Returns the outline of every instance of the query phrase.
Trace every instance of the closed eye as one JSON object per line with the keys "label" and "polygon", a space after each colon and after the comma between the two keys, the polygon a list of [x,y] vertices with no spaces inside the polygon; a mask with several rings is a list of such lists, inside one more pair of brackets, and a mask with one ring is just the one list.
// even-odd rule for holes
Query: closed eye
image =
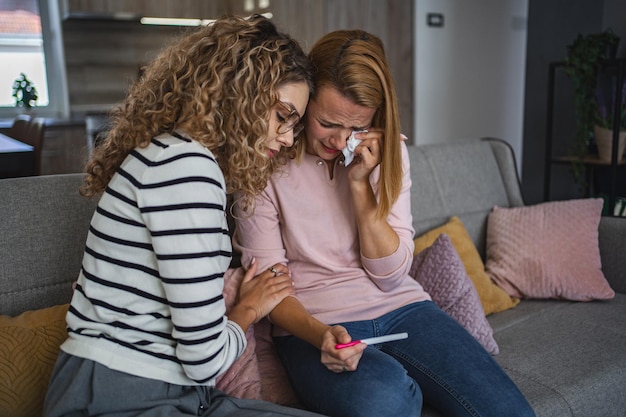
{"label": "closed eye", "polygon": [[319,123],[321,127],[328,129],[338,128],[342,128],[342,126],[334,123],[326,122],[318,120],[318,124]]}
{"label": "closed eye", "polygon": [[369,129],[369,127],[352,127],[346,128],[342,125],[334,123],[325,122],[318,120],[318,122],[322,128],[329,129],[349,129],[353,131],[360,131]]}
{"label": "closed eye", "polygon": [[287,120],[289,116],[286,116],[282,114],[280,113],[282,112],[276,111],[276,116],[279,123],[285,123]]}

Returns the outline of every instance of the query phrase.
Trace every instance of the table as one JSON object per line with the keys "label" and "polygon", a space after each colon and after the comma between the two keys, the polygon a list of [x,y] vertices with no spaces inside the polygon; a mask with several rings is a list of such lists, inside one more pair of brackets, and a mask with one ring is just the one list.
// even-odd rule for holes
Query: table
{"label": "table", "polygon": [[27,144],[0,133],[0,178],[8,178],[24,176],[29,176],[33,174],[34,160],[34,151],[33,146]]}

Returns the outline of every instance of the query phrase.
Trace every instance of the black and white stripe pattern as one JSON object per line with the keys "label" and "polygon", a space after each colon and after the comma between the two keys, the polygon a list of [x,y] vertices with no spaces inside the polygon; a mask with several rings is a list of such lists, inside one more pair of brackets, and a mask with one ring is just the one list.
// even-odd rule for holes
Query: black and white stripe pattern
{"label": "black and white stripe pattern", "polygon": [[183,385],[203,384],[212,385],[216,377],[230,366],[246,346],[245,334],[238,326],[226,319],[224,301],[222,295],[223,277],[231,258],[231,247],[226,216],[226,195],[223,175],[211,152],[196,142],[177,134],[158,136],[147,148],[134,150],[125,160],[103,195],[90,225],[81,272],[68,316],[70,338],[63,344],[63,351],[97,361],[111,368],[140,376]]}

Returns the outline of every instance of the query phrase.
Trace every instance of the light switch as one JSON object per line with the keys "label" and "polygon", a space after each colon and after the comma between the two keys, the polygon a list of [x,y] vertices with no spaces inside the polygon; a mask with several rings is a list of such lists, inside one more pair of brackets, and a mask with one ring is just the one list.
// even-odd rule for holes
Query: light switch
{"label": "light switch", "polygon": [[444,26],[444,15],[441,13],[428,13],[427,16],[427,25],[430,27],[437,27],[439,28]]}

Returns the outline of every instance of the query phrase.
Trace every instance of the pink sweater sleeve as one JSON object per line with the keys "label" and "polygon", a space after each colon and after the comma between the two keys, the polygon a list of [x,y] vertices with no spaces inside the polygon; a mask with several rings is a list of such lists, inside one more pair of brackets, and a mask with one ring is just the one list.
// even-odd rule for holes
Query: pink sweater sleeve
{"label": "pink sweater sleeve", "polygon": [[[233,248],[242,253],[241,262],[243,266],[250,265],[253,256],[258,262],[257,274],[277,263],[287,264],[286,252],[281,235],[281,225],[279,219],[279,214],[274,202],[276,198],[271,181],[264,191],[256,200],[256,207],[252,216],[246,215],[236,208],[237,226],[233,241]],[[239,233],[244,227],[247,233]]]}
{"label": "pink sweater sleeve", "polygon": [[[394,254],[378,259],[367,259],[360,254],[357,226],[354,220],[346,169],[337,164],[334,180],[329,178],[326,164],[315,156],[306,154],[301,164],[291,161],[283,171],[273,176],[263,193],[257,198],[254,214],[250,217],[236,211],[237,225],[232,247],[242,253],[242,265],[249,265],[252,257],[256,258],[259,272],[279,262],[289,266],[296,289],[297,296],[310,313],[323,322],[328,323],[357,320],[378,316],[408,303],[429,299],[419,284],[408,275],[413,257],[413,230],[410,203],[410,166],[407,147],[402,143],[403,181],[401,192],[388,217],[389,223],[399,236],[400,243]],[[378,170],[374,170],[370,180],[375,185],[378,178]]]}
{"label": "pink sweater sleeve", "polygon": [[[410,162],[406,145],[402,141],[401,146],[402,155],[403,179],[401,192],[388,217],[388,222],[398,235],[400,242],[397,250],[392,254],[386,257],[377,259],[371,259],[361,256],[363,267],[371,278],[381,290],[388,291],[397,285],[407,276],[413,258],[414,242],[414,230],[412,226]],[[378,179],[372,177],[373,181]]]}

